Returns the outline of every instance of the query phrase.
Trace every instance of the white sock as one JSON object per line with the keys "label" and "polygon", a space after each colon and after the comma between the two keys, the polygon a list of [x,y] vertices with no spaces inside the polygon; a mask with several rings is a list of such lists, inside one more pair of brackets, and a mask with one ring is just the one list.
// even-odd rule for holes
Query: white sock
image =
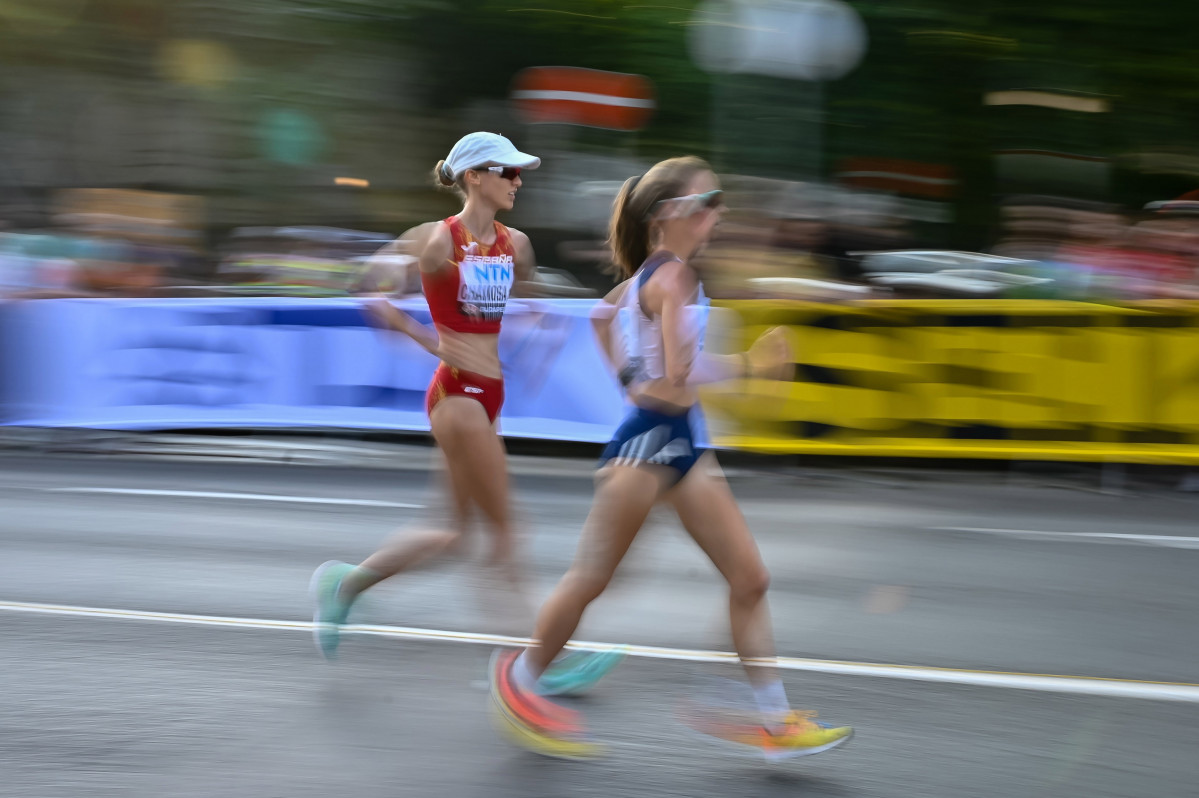
{"label": "white sock", "polygon": [[769,725],[779,724],[790,711],[789,703],[782,683],[780,679],[776,678],[763,684],[752,685],[753,692],[756,702],[765,722]]}
{"label": "white sock", "polygon": [[526,649],[521,653],[513,664],[511,672],[513,680],[518,688],[527,692],[537,692],[537,684],[540,677],[535,674]]}

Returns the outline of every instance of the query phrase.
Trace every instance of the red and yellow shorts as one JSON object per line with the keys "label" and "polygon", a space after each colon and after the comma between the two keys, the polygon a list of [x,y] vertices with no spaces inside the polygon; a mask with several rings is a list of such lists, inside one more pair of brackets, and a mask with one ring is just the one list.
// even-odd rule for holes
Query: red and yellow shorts
{"label": "red and yellow shorts", "polygon": [[449,396],[460,396],[473,399],[481,404],[488,416],[490,422],[494,423],[500,412],[504,398],[504,383],[502,378],[492,378],[450,367],[443,363],[437,369],[426,393],[426,411],[430,416],[435,406],[443,399]]}

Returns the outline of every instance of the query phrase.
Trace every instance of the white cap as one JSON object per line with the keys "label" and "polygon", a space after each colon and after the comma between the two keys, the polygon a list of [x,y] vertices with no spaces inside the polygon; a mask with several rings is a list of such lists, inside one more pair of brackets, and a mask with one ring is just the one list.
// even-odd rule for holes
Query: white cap
{"label": "white cap", "polygon": [[453,180],[468,170],[488,165],[509,166],[535,170],[540,164],[542,159],[517,150],[509,139],[497,134],[486,132],[474,132],[463,137],[454,146],[445,160],[445,169]]}

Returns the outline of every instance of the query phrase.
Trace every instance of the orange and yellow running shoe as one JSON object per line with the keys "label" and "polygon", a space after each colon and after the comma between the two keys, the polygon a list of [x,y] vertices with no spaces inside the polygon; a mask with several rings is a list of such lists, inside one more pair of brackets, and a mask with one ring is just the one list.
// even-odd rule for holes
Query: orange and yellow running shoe
{"label": "orange and yellow running shoe", "polygon": [[767,726],[758,713],[708,707],[698,708],[693,705],[680,714],[682,721],[696,731],[728,742],[759,749],[769,761],[815,754],[833,749],[849,741],[854,733],[850,726],[834,727],[816,720],[816,712],[793,710],[783,717],[777,726]]}

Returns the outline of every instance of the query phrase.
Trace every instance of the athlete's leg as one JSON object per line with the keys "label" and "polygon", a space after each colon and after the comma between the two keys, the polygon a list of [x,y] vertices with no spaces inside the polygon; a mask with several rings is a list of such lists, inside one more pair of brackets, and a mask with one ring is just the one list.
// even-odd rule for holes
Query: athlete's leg
{"label": "athlete's leg", "polygon": [[707,713],[700,729],[732,742],[756,746],[769,758],[800,756],[829,750],[845,743],[853,734],[851,727],[834,727],[812,720],[813,713],[792,713],[776,667],[774,642],[766,599],[769,577],[756,545],[713,454],[709,450],[669,496],[685,528],[712,561],[729,585],[730,619],[734,647],[744,663],[760,714],[758,722],[748,722],[738,713],[723,718],[720,712]]}
{"label": "athlete's leg", "polygon": [[[466,533],[473,504],[483,511],[493,541],[491,562],[498,565],[510,589],[503,591],[488,606],[513,607],[522,624],[532,614],[519,589],[519,575],[513,555],[514,545],[512,527],[508,514],[508,487],[505,452],[485,405],[473,398],[447,394],[447,381],[458,377],[442,367],[436,372],[426,400],[433,436],[443,454],[449,486],[450,528],[420,530],[395,537],[356,567],[336,561],[323,564],[312,577],[312,592],[316,606],[314,629],[319,649],[328,657],[333,657],[339,646],[339,631],[359,593],[379,582],[412,568],[446,551],[457,551]],[[502,398],[502,384],[493,398],[495,413]]]}
{"label": "athlete's leg", "polygon": [[448,488],[445,492],[448,514],[447,525],[428,527],[395,535],[358,566],[336,561],[327,562],[317,569],[311,580],[311,589],[315,605],[314,632],[319,651],[329,659],[335,656],[340,644],[340,632],[358,595],[372,586],[403,571],[417,566],[442,552],[457,550],[467,531],[470,518],[470,502],[466,482],[446,461],[441,476]]}
{"label": "athlete's leg", "polygon": [[[484,606],[500,626],[499,631],[512,634],[526,630],[534,612],[524,587],[524,570],[518,555],[518,543],[512,512],[506,448],[494,424],[481,404],[473,399],[451,396],[439,402],[433,413],[435,433],[445,456],[457,492],[465,498],[466,506],[476,509],[482,517],[490,546],[485,570],[480,577]],[[451,412],[452,424],[445,423]]]}
{"label": "athlete's leg", "polygon": [[437,462],[435,467],[437,486],[428,490],[431,495],[439,497],[440,515],[430,518],[426,524],[431,528],[440,528],[457,533],[455,540],[447,547],[444,553],[448,555],[454,555],[465,551],[473,530],[472,523],[475,513],[469,498],[469,492],[466,485],[456,484],[444,451],[439,447],[435,447],[434,454]]}
{"label": "athlete's leg", "polygon": [[343,599],[350,600],[374,584],[416,567],[441,553],[459,546],[468,530],[471,513],[472,487],[469,473],[461,466],[461,439],[475,431],[481,416],[484,430],[488,430],[489,424],[481,406],[473,400],[449,397],[440,401],[431,413],[431,424],[434,438],[442,453],[447,491],[449,517],[446,527],[403,531],[395,535],[342,580],[340,594]]}
{"label": "athlete's leg", "polygon": [[574,561],[538,614],[534,635],[535,643],[524,658],[533,676],[539,676],[560,652],[574,633],[587,606],[603,592],[655,503],[678,473],[659,466],[619,466],[603,468],[597,475],[597,487],[592,507],[583,529]]}
{"label": "athlete's leg", "polygon": [[463,512],[468,512],[472,506],[480,511],[491,540],[490,563],[498,565],[507,564],[514,558],[515,538],[512,522],[506,449],[492,422],[481,404],[473,399],[451,396],[439,402],[432,414],[432,424],[435,438],[444,453],[454,490],[456,503]]}
{"label": "athlete's leg", "polygon": [[668,496],[686,530],[710,559],[728,583],[730,622],[734,647],[747,668],[752,684],[762,684],[777,678],[774,669],[768,666],[775,654],[773,637],[766,596],[769,583],[769,575],[753,538],[712,452],[708,450]]}
{"label": "athlete's leg", "polygon": [[597,476],[598,486],[573,564],[544,605],[537,620],[534,645],[519,655],[512,651],[496,651],[488,674],[494,711],[519,744],[552,757],[583,758],[598,755],[600,748],[586,738],[579,714],[545,699],[540,693],[542,680],[550,675],[546,670],[573,634],[587,605],[602,593],[663,489],[674,479],[661,473],[660,468],[622,466],[602,469]]}

